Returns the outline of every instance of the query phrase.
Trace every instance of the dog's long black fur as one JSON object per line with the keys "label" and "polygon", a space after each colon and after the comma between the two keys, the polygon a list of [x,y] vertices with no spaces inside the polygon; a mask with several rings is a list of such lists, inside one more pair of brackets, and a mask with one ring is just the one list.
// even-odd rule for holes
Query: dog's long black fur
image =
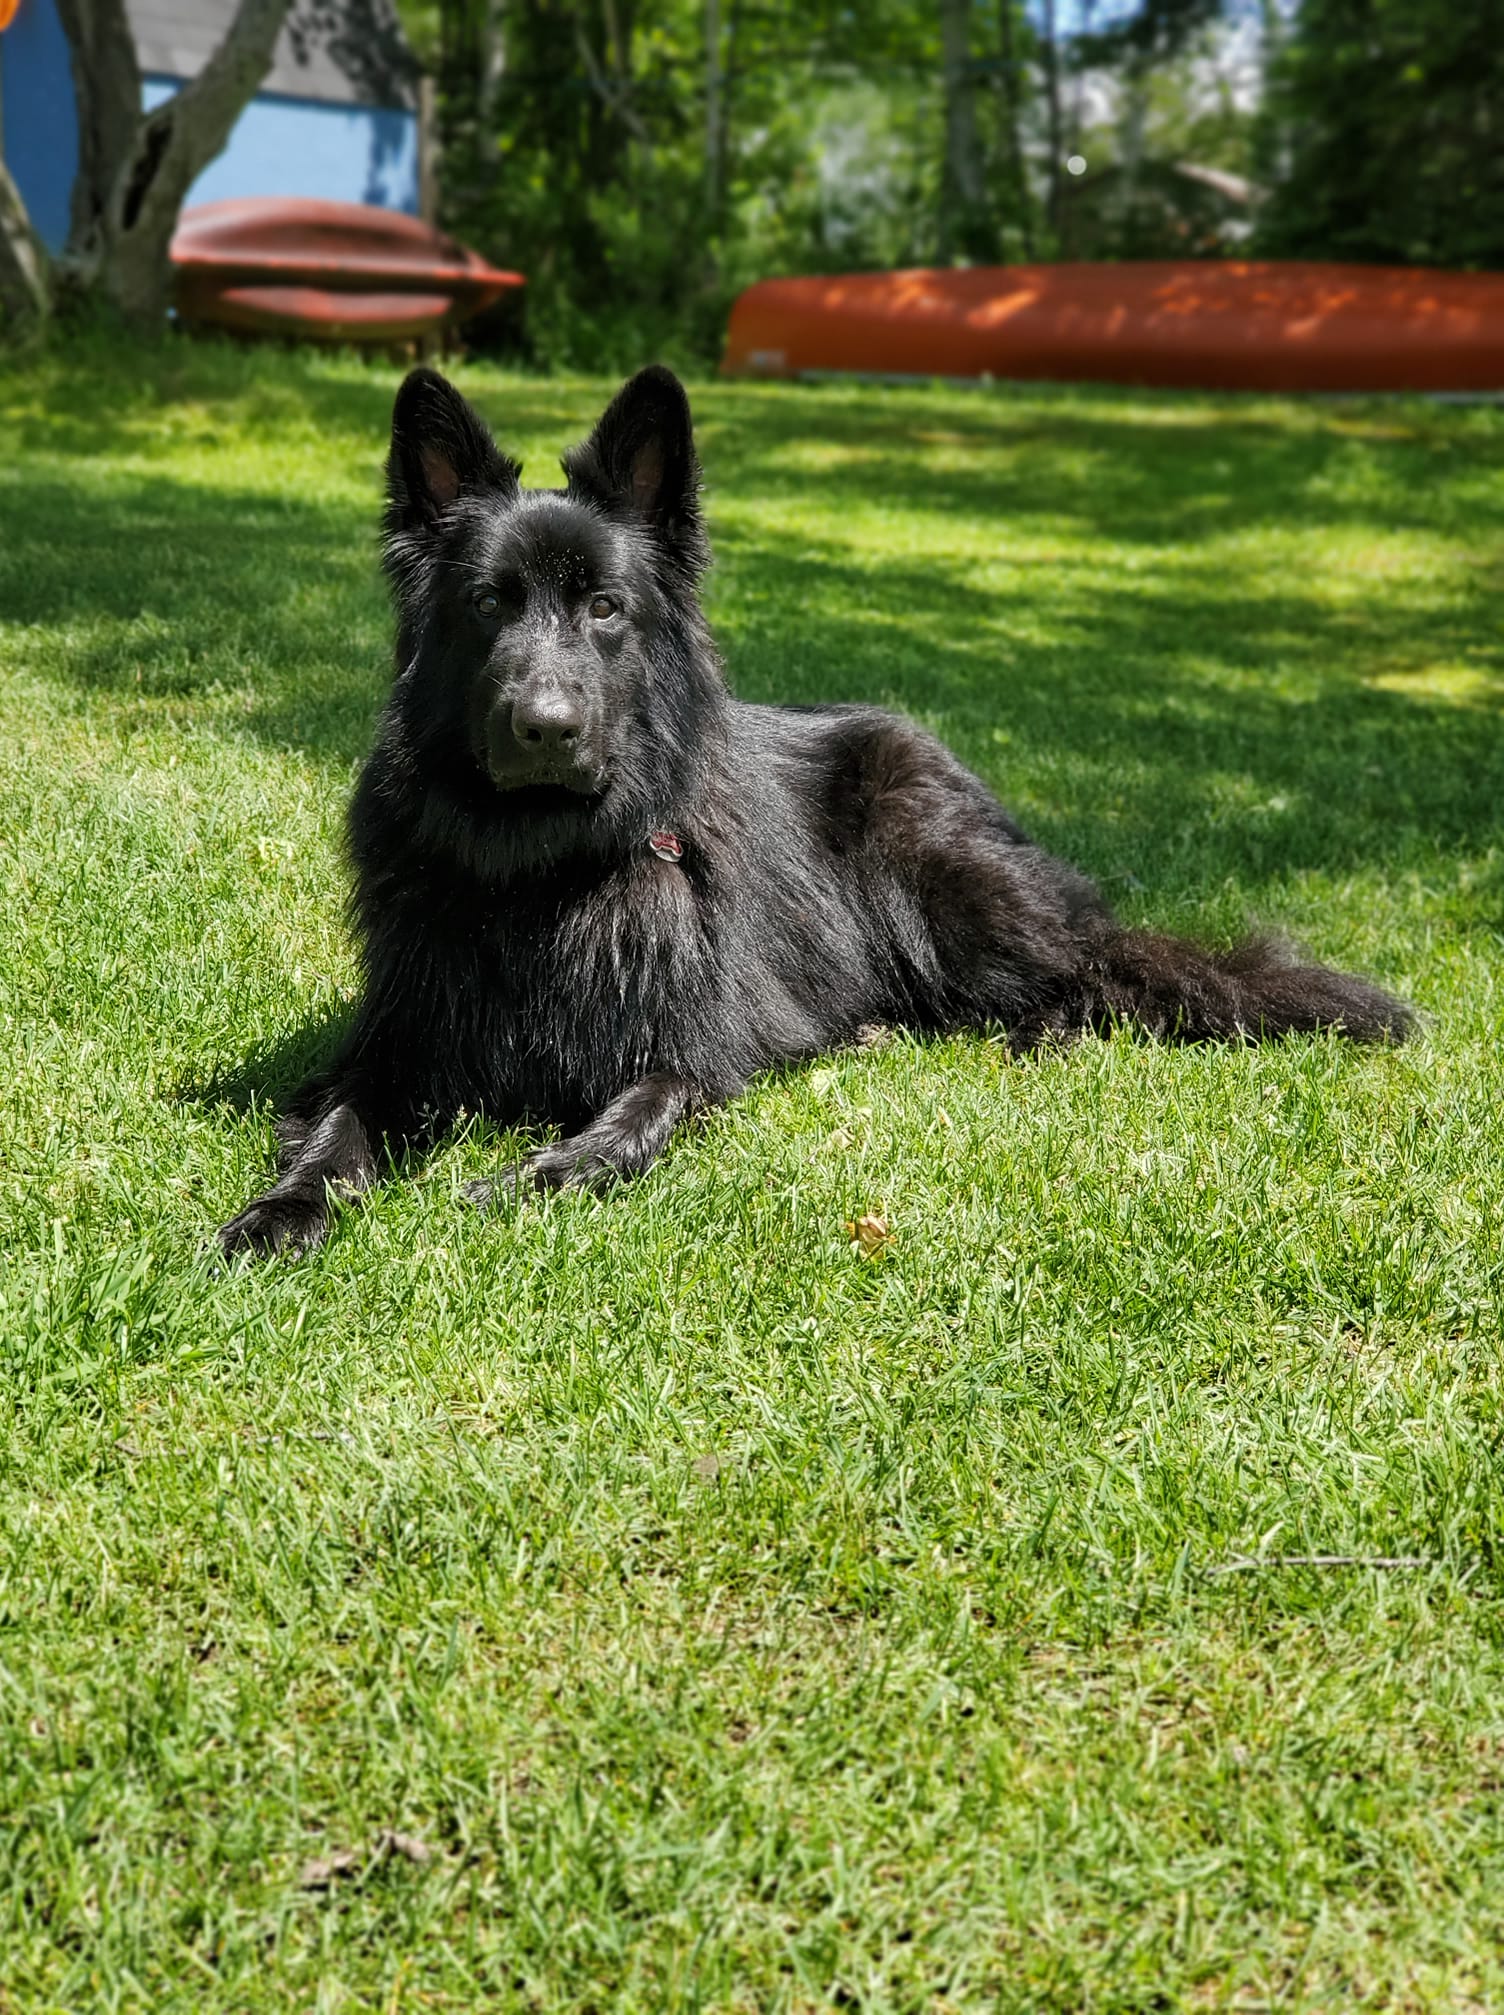
{"label": "dog's long black fur", "polygon": [[1035,846],[974,776],[916,725],[868,706],[750,706],[729,696],[696,591],[709,560],[687,398],[671,372],[652,367],[628,382],[566,465],[566,489],[530,493],[459,393],[430,370],[413,371],[397,395],[389,468],[385,555],[397,612],[396,680],[349,816],[364,995],[339,1055],[291,1101],[275,1185],[221,1230],[226,1250],[308,1247],[325,1234],[333,1194],[364,1191],[389,1153],[430,1136],[463,1110],[559,1124],[564,1133],[505,1177],[543,1186],[600,1184],[647,1169],[686,1114],[736,1095],[759,1070],[850,1044],[869,1023],[936,1032],[999,1026],[1018,1050],[1127,1019],[1160,1037],[1194,1041],[1335,1028],[1362,1042],[1401,1038],[1407,1010],[1375,987],[1253,940],[1223,954],[1119,925],[1091,883]]}

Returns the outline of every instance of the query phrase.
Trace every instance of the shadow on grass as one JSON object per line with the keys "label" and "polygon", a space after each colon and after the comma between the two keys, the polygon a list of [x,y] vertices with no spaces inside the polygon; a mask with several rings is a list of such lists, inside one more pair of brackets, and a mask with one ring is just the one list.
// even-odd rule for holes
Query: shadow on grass
{"label": "shadow on grass", "polygon": [[326,1014],[310,1017],[273,1042],[214,1071],[206,1078],[187,1078],[174,1088],[173,1097],[180,1103],[229,1110],[241,1116],[269,1109],[280,1111],[307,1078],[330,1061],[349,1022],[346,1014]]}
{"label": "shadow on grass", "polygon": [[[384,458],[395,393],[409,365],[364,362],[353,369],[339,353],[318,353],[205,338],[170,337],[156,345],[120,348],[107,342],[61,343],[26,360],[0,355],[0,406],[12,459],[99,461],[102,456],[160,455],[164,449],[238,447],[247,433],[313,430],[328,441],[346,442],[376,470]],[[560,448],[583,435],[605,397],[571,388],[569,381],[511,381],[504,391],[475,395],[500,434],[510,420],[520,431],[556,433]],[[471,387],[476,374],[463,365],[443,367]],[[539,465],[528,472],[534,482],[557,480]]]}
{"label": "shadow on grass", "polygon": [[[732,470],[736,487],[828,501],[834,517],[855,499],[887,498],[903,509],[996,516],[1004,527],[1016,518],[1070,521],[1077,530],[1120,543],[1175,547],[1263,528],[1327,530],[1350,526],[1384,532],[1441,529],[1452,515],[1484,538],[1504,530],[1504,490],[1495,479],[1498,429],[1472,442],[1454,416],[1411,402],[1336,406],[1168,395],[1032,389],[998,395],[958,395],[949,408],[920,409],[908,394],[873,391],[861,404],[832,398],[828,411],[718,390],[712,421],[701,429],[711,480]],[[1446,486],[1471,473],[1466,499],[1449,497]]]}
{"label": "shadow on grass", "polygon": [[[1398,837],[1422,828],[1435,845],[1481,851],[1504,833],[1504,743],[1497,710],[1504,693],[1495,610],[1482,598],[1440,606],[1391,586],[1378,607],[1334,608],[1297,592],[1244,593],[1214,570],[1117,592],[1066,566],[1050,603],[1047,641],[1021,640],[1012,623],[1038,604],[973,585],[963,569],[861,565],[759,531],[743,559],[741,534],[720,542],[731,567],[776,575],[781,603],[799,616],[776,629],[762,617],[723,625],[741,691],[751,698],[876,700],[921,713],[1006,797],[1022,781],[1053,823],[1111,831],[1109,846],[1142,864],[1182,850],[1191,833],[1210,873],[1359,865],[1385,857]],[[1428,693],[1423,683],[1439,663],[1461,668],[1467,699]],[[1210,824],[1212,786],[1249,814],[1240,831]]]}
{"label": "shadow on grass", "polygon": [[[704,399],[706,459],[728,493],[827,503],[830,539],[722,526],[710,601],[736,686],[753,700],[876,699],[923,714],[1053,844],[1099,872],[1154,878],[1165,859],[1192,854],[1202,882],[1410,860],[1421,846],[1483,853],[1500,838],[1504,787],[1497,590],[1480,563],[1442,591],[1405,574],[1335,602],[1288,578],[1266,593],[1198,543],[1229,530],[1464,529],[1473,553],[1504,528],[1504,490],[1489,478],[1489,444],[1426,408],[1344,411],[1073,394],[920,399],[904,394],[718,388]],[[376,477],[390,386],[192,356],[168,359],[155,386],[114,405],[97,389],[66,410],[21,420],[21,453],[6,476],[0,602],[10,623],[38,626],[34,666],[69,685],[147,706],[188,702],[217,729],[346,766],[364,753],[388,678],[389,625],[375,561]],[[222,397],[238,428],[295,417],[371,457],[369,510],[302,490],[239,490],[133,468],[99,471],[89,458],[113,447],[162,453],[160,403],[178,385],[190,427],[214,428],[213,397]],[[1061,520],[1119,547],[1137,542],[1175,552],[1174,571],[1099,569],[1078,553],[998,587],[979,581],[972,560],[863,555],[841,542],[842,514],[868,498],[971,520]],[[494,395],[477,394],[502,434],[578,437],[599,405],[599,388],[519,385]],[[1463,668],[1467,703],[1424,689],[1437,664]]]}

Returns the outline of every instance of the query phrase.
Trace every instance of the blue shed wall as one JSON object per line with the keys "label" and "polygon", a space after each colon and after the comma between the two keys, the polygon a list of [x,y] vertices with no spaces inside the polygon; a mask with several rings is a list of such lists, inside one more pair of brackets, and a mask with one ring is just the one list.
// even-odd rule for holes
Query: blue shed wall
{"label": "blue shed wall", "polygon": [[[235,126],[225,151],[200,175],[187,196],[188,205],[240,196],[305,196],[370,204],[414,214],[418,207],[417,119],[410,111],[265,94],[252,100]],[[0,39],[0,113],[5,158],[43,242],[56,252],[66,239],[78,137],[68,50],[53,0],[25,0],[15,21]],[[181,87],[180,80],[148,76],[143,85],[144,109],[152,109]]]}
{"label": "blue shed wall", "polygon": [[[189,191],[187,205],[244,196],[302,196],[369,204],[415,214],[418,206],[417,120],[406,110],[319,102],[269,94],[256,97],[244,110],[223,153],[205,169]],[[181,87],[175,79],[145,79],[143,96],[146,108],[151,110]]]}
{"label": "blue shed wall", "polygon": [[6,163],[43,242],[54,252],[61,247],[68,231],[72,182],[78,154],[78,134],[68,46],[52,0],[25,0],[14,22],[0,37],[0,131]]}

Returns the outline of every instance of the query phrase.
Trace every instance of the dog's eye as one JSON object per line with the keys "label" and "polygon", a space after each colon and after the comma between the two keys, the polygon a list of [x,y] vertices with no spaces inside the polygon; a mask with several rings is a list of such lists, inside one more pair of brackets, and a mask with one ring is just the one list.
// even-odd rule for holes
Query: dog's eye
{"label": "dog's eye", "polygon": [[589,607],[590,616],[598,620],[606,620],[617,612],[617,603],[608,596],[598,595],[591,600]]}
{"label": "dog's eye", "polygon": [[473,598],[473,606],[477,613],[485,618],[494,618],[500,610],[500,598],[493,590],[483,589],[476,592]]}

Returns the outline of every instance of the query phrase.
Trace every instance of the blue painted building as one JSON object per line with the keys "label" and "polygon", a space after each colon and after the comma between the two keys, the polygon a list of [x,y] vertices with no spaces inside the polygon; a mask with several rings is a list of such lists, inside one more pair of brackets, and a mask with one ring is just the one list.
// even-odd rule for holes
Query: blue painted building
{"label": "blue painted building", "polygon": [[[307,196],[371,204],[415,214],[418,208],[417,71],[389,0],[295,0],[261,89],[242,114],[223,153],[204,170],[187,197],[188,205],[239,196]],[[0,38],[0,150],[45,244],[57,251],[66,239],[78,141],[68,49],[53,0],[22,0],[17,17]],[[218,43],[235,11],[235,0],[128,0],[127,10],[136,40],[145,108],[151,109],[193,77]]]}

